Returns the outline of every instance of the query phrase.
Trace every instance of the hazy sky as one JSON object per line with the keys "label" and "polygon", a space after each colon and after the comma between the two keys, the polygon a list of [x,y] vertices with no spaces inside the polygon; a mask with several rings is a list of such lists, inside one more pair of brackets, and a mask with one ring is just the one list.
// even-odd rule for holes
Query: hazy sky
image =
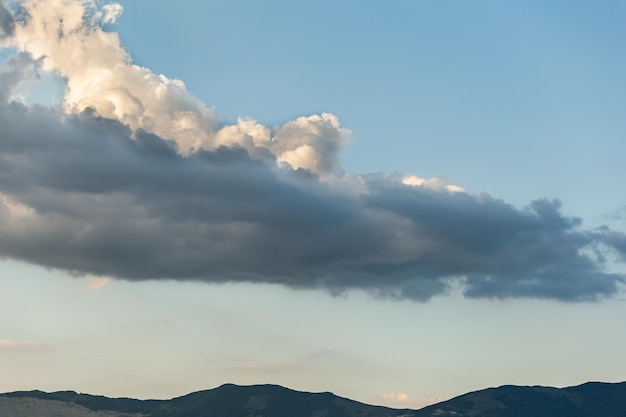
{"label": "hazy sky", "polygon": [[618,185],[626,175],[626,55],[626,6],[623,2],[551,1],[391,1],[382,6],[373,2],[193,1],[128,0],[117,3],[70,0],[4,1],[0,14],[0,216],[0,391],[68,389],[111,396],[167,398],[231,382],[240,384],[273,383],[300,390],[328,391],[365,402],[401,407],[419,407],[475,389],[506,384],[575,385],[589,380],[620,381],[626,374],[626,338],[621,321],[625,316],[626,196]]}

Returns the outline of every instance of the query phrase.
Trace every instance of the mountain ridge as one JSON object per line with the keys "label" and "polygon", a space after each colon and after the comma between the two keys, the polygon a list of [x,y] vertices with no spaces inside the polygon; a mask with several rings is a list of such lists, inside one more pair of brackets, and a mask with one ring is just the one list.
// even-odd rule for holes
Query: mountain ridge
{"label": "mountain ridge", "polygon": [[[213,389],[203,390],[165,400],[152,399],[140,400],[126,397],[114,398],[71,391],[46,392],[38,390],[13,392],[0,394],[0,417],[215,417],[430,417],[554,417],[620,417],[626,415],[626,382],[612,383],[593,381],[570,387],[560,388],[539,385],[529,386],[505,385],[469,392],[451,399],[419,409],[399,409],[367,404],[341,397],[329,392],[312,392],[298,391],[274,384],[242,385],[227,383]],[[48,408],[56,411],[46,414]]]}

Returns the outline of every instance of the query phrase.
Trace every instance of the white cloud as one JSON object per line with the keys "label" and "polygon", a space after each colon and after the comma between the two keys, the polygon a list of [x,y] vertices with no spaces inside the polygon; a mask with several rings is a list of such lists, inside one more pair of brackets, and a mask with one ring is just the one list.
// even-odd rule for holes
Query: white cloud
{"label": "white cloud", "polygon": [[123,12],[123,8],[120,4],[116,3],[112,3],[103,6],[102,9],[102,19],[101,17],[103,23],[115,23],[117,19]]}
{"label": "white cloud", "polygon": [[440,191],[444,190],[450,192],[467,192],[464,188],[454,184],[451,184],[449,181],[436,177],[426,179],[418,177],[414,175],[407,175],[402,178],[402,183],[405,185],[417,187],[423,187],[431,189]]}
{"label": "white cloud", "polygon": [[[193,148],[201,148],[209,141],[217,127],[218,119],[202,102],[187,92],[183,82],[152,73],[149,69],[134,65],[130,57],[122,47],[116,33],[106,32],[97,24],[99,20],[109,23],[113,22],[122,11],[121,6],[114,3],[95,10],[94,2],[85,2],[74,0],[27,0],[22,3],[29,18],[17,23],[14,38],[15,47],[30,53],[36,58],[43,58],[44,69],[56,72],[67,81],[65,104],[68,111],[79,112],[91,107],[98,115],[119,120],[134,130],[143,129],[177,141],[182,152],[187,153]],[[90,13],[95,19],[88,20]]]}
{"label": "white cloud", "polygon": [[121,45],[118,34],[102,30],[99,23],[113,23],[122,12],[122,7],[116,3],[105,4],[99,9],[94,1],[62,0],[24,0],[23,7],[29,17],[17,23],[13,43],[20,50],[28,52],[36,59],[43,59],[43,69],[55,72],[67,82],[64,100],[66,110],[77,113],[91,108],[97,115],[121,121],[135,131],[141,129],[176,142],[179,152],[184,155],[199,149],[214,149],[219,146],[242,147],[255,156],[255,148],[263,148],[270,151],[280,162],[286,162],[295,169],[300,168],[319,174],[331,174],[337,170],[339,154],[350,140],[351,132],[341,127],[336,116],[328,113],[301,117],[277,127],[273,135],[271,130],[251,119],[240,119],[236,125],[220,126],[220,118],[202,102],[187,91],[183,82],[153,73],[149,69],[133,64],[132,59]]}
{"label": "white cloud", "polygon": [[388,406],[398,408],[414,408],[416,409],[440,402],[443,400],[441,397],[434,396],[426,397],[421,397],[415,398],[411,397],[407,394],[402,392],[394,393],[396,392],[392,392],[383,394],[383,403]]}
{"label": "white cloud", "polygon": [[339,154],[351,139],[351,132],[341,127],[336,116],[327,112],[321,115],[314,115],[307,117],[301,117],[293,121],[288,122],[278,128],[272,142],[271,147],[274,154],[278,156],[279,162],[286,162],[295,168],[300,168],[319,173],[333,173],[339,168]]}

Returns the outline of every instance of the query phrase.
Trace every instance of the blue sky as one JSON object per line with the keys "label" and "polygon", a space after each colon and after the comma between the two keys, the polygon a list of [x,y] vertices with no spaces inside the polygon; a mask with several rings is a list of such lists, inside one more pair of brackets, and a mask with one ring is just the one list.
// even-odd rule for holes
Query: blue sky
{"label": "blue sky", "polygon": [[[620,156],[626,122],[622,121],[626,84],[623,75],[626,59],[619,51],[624,41],[623,18],[626,6],[620,2],[604,2],[600,5],[586,2],[392,2],[383,7],[372,2],[316,2],[305,5],[288,2],[197,2],[174,13],[166,2],[134,1],[124,5],[126,11],[118,26],[125,44],[139,63],[147,65],[156,72],[182,79],[192,92],[214,107],[226,121],[246,114],[270,125],[304,114],[326,111],[338,114],[343,124],[354,132],[355,138],[342,160],[349,172],[412,172],[422,176],[448,176],[475,192],[487,192],[519,206],[539,197],[560,198],[569,214],[597,216],[625,202],[612,191],[614,178],[625,175]],[[136,21],[158,19],[158,25],[137,25]]]}
{"label": "blue sky", "polygon": [[[625,338],[618,332],[624,312],[625,197],[618,185],[625,176],[625,6],[622,2],[386,2],[195,1],[182,5],[167,1],[120,1],[124,13],[100,3],[99,25],[120,35],[121,44],[139,67],[132,67],[110,39],[81,32],[80,15],[73,0],[10,2],[8,8],[42,5],[34,22],[64,13],[66,22],[79,15],[74,32],[67,31],[67,46],[24,23],[18,15],[15,41],[4,60],[17,49],[43,58],[39,65],[26,59],[5,63],[5,74],[19,74],[21,84],[11,91],[11,76],[1,78],[3,135],[0,224],[9,238],[0,241],[0,391],[68,389],[113,396],[165,398],[229,383],[274,383],[309,391],[330,391],[368,403],[417,408],[468,391],[503,384],[573,385],[590,380],[623,381]],[[24,99],[18,93],[33,84],[28,68],[53,71],[67,81],[47,81],[25,101],[50,103],[68,86],[64,101],[42,110],[6,104]],[[244,116],[256,120],[253,146],[227,128]],[[216,142],[244,146],[251,158],[216,152]],[[174,140],[182,156],[152,159]],[[209,164],[193,157],[192,143],[208,151]],[[525,209],[533,200],[560,199],[561,207],[550,203]],[[319,153],[311,160],[301,146],[303,137]],[[30,152],[14,151],[14,143],[26,143]],[[98,39],[77,48],[74,39]],[[171,238],[174,246],[159,246],[153,242]],[[192,227],[175,216],[191,216]],[[239,225],[254,223],[263,233]]]}

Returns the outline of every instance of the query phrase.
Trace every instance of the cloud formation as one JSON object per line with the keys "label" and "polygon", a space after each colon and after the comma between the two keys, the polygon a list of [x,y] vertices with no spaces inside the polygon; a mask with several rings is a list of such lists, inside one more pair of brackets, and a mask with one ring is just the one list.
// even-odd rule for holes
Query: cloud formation
{"label": "cloud formation", "polygon": [[[121,11],[120,5],[74,0],[24,0],[14,17],[0,14],[0,21],[14,22],[9,43],[19,51],[0,72],[0,255],[70,272],[131,280],[169,279],[214,282],[252,282],[281,284],[294,288],[316,288],[338,293],[358,288],[384,297],[426,300],[460,285],[468,297],[538,297],[571,301],[595,299],[616,294],[624,277],[606,270],[603,257],[595,253],[608,246],[605,231],[581,230],[580,220],[562,215],[558,201],[537,200],[521,210],[486,194],[474,195],[447,181],[402,174],[357,176],[346,173],[340,168],[340,153],[352,136],[331,113],[301,117],[272,129],[246,118],[233,125],[223,125],[213,111],[185,90],[184,84],[133,64],[115,33],[103,31],[101,24],[114,22]],[[62,107],[26,105],[11,98],[19,82],[36,77],[37,71],[55,71],[67,84]]]}
{"label": "cloud formation", "polygon": [[27,0],[21,2],[22,9],[18,24],[13,26],[13,46],[41,60],[44,70],[54,71],[67,82],[64,104],[67,111],[77,113],[89,109],[99,116],[120,121],[134,131],[141,129],[175,142],[177,151],[186,155],[201,149],[213,150],[221,146],[236,146],[246,149],[251,156],[270,153],[279,161],[320,174],[332,172],[338,168],[338,154],[350,139],[351,133],[340,126],[336,117],[331,114],[313,115],[288,122],[273,131],[251,119],[240,119],[236,125],[220,126],[220,121],[213,111],[186,90],[183,82],[152,73],[149,69],[135,65],[121,44],[117,33],[103,31],[101,24],[114,22],[123,10],[119,4],[111,3],[98,7],[100,2],[69,0]]}

